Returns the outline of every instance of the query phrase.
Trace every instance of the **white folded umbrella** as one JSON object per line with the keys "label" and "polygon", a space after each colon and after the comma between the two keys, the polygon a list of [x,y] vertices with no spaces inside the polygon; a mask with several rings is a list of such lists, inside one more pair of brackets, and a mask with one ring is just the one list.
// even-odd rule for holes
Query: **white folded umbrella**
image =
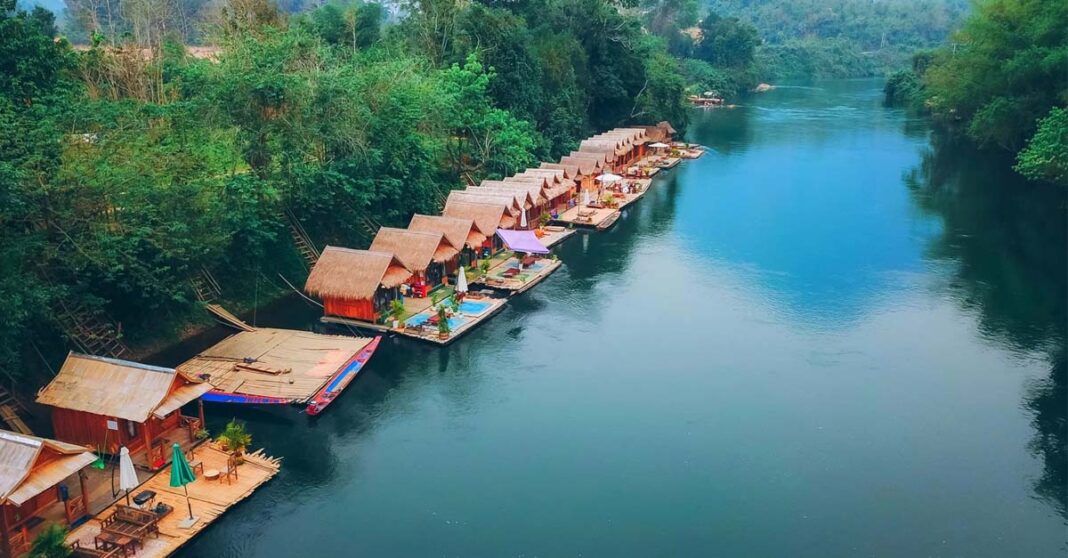
{"label": "white folded umbrella", "polygon": [[127,447],[123,446],[120,451],[119,468],[119,489],[126,491],[127,505],[130,503],[130,491],[137,488],[139,483],[134,466]]}

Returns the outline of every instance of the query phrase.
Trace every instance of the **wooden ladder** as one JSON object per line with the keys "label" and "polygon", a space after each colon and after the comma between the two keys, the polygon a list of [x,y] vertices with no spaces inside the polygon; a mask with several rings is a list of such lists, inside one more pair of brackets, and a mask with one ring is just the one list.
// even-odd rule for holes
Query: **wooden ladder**
{"label": "wooden ladder", "polygon": [[205,303],[212,303],[221,293],[221,287],[210,272],[205,268],[202,267],[201,272],[190,278],[190,284],[198,301]]}
{"label": "wooden ladder", "polygon": [[20,411],[27,413],[26,409],[22,403],[9,391],[0,384],[0,419],[13,431],[28,435],[34,434],[18,413]]}
{"label": "wooden ladder", "polygon": [[361,227],[369,239],[374,239],[382,225],[373,219],[367,216],[363,216],[361,220]]}
{"label": "wooden ladder", "polygon": [[69,339],[85,354],[118,358],[129,350],[121,340],[117,328],[112,324],[85,306],[81,306],[71,309],[64,303],[60,301],[60,312],[57,317],[61,326]]}
{"label": "wooden ladder", "polygon": [[298,252],[306,263],[306,267],[310,270],[318,260],[320,253],[299,221],[296,217],[290,210],[286,209],[285,212],[291,236]]}

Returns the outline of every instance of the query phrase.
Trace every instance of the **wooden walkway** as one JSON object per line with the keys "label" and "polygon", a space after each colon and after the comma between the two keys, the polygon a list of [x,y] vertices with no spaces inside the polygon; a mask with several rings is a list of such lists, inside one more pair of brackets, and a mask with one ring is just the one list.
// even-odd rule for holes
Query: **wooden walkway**
{"label": "wooden walkway", "polygon": [[206,306],[207,310],[230,326],[243,331],[256,331],[255,327],[249,325],[233,314],[218,304],[207,304]]}
{"label": "wooden walkway", "polygon": [[[156,493],[155,503],[165,503],[173,507],[173,511],[159,521],[160,537],[149,537],[145,539],[143,548],[136,553],[136,558],[161,558],[169,556],[192,539],[231,507],[251,495],[256,489],[276,475],[280,468],[280,460],[263,455],[262,450],[245,456],[245,462],[237,468],[238,477],[229,484],[224,480],[208,480],[197,470],[197,480],[187,486],[194,516],[199,519],[190,529],[179,528],[179,523],[188,517],[186,498],[181,488],[174,488],[169,485],[170,467],[166,467],[143,483],[132,493],[136,494],[144,490],[150,490]],[[67,538],[68,543],[78,540],[83,547],[94,548],[94,537],[100,533],[101,520],[111,515],[119,504],[125,503],[124,498],[120,500],[72,531]],[[197,449],[194,458],[203,462],[205,470],[225,470],[228,454],[206,444]]]}

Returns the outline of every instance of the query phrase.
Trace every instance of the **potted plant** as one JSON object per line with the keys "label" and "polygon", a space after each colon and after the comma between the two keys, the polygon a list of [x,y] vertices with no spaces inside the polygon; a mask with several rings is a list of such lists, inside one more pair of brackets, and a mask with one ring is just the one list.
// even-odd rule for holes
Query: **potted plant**
{"label": "potted plant", "polygon": [[451,331],[448,321],[448,316],[445,305],[438,306],[437,314],[438,320],[437,328],[438,327],[439,338],[443,340],[448,338]]}
{"label": "potted plant", "polygon": [[399,326],[399,321],[406,311],[403,303],[398,300],[392,300],[390,308],[390,315],[392,319],[392,325],[393,329],[397,329]]}
{"label": "potted plant", "polygon": [[30,555],[34,558],[67,558],[73,554],[73,549],[66,544],[66,538],[68,534],[68,530],[59,524],[52,524],[40,532],[33,540]]}
{"label": "potted plant", "polygon": [[233,418],[227,425],[223,432],[218,436],[218,440],[224,451],[230,452],[239,464],[241,463],[244,450],[251,444],[252,438],[246,429],[244,424]]}
{"label": "potted plant", "polygon": [[200,428],[194,433],[194,437],[198,440],[204,440],[210,437],[210,432],[204,428]]}
{"label": "potted plant", "polygon": [[488,272],[490,267],[490,263],[489,259],[485,259],[480,263],[479,268],[483,276],[489,273]]}

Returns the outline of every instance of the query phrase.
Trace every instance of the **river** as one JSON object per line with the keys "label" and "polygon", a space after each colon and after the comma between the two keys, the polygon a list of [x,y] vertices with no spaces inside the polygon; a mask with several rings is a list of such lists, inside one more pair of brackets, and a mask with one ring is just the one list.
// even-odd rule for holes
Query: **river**
{"label": "river", "polygon": [[[881,105],[881,81],[859,80],[780,88],[752,98],[742,108],[695,112],[688,138],[711,148],[706,156],[669,171],[609,232],[579,235],[556,250],[566,266],[464,339],[443,350],[400,339],[387,339],[365,372],[323,416],[313,420],[294,409],[208,408],[213,432],[232,416],[247,421],[256,446],[284,459],[282,473],[179,553],[185,557],[394,556],[1063,556],[1065,541],[1065,196],[1020,182],[1003,164],[932,138],[927,122]],[[318,312],[296,299],[256,316],[260,325],[312,327]]]}

